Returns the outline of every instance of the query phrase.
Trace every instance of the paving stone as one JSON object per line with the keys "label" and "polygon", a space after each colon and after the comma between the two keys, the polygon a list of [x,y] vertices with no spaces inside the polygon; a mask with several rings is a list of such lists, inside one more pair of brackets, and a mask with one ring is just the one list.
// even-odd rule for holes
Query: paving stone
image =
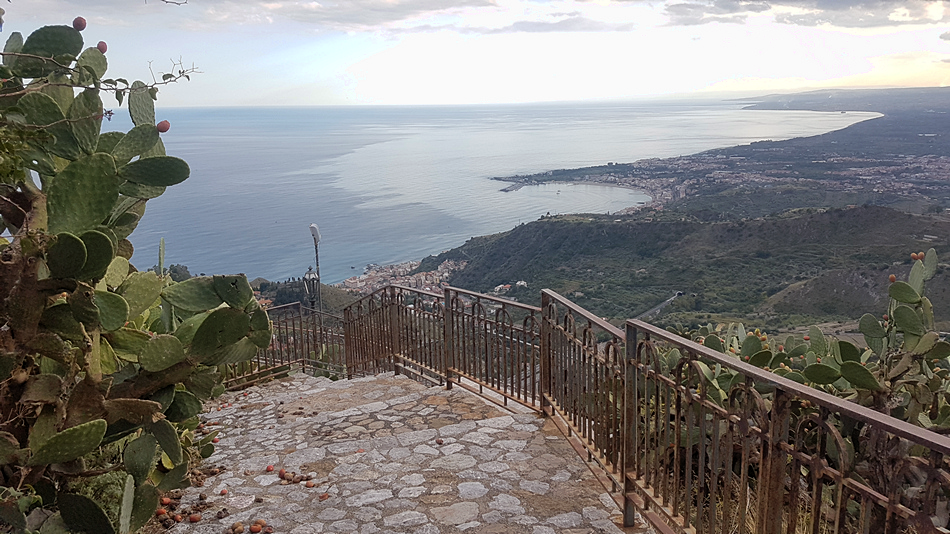
{"label": "paving stone", "polygon": [[423,513],[415,511],[406,511],[391,516],[385,517],[383,521],[385,526],[390,527],[405,527],[419,525],[428,522],[428,517]]}
{"label": "paving stone", "polygon": [[436,520],[440,522],[453,525],[457,525],[470,522],[477,518],[479,513],[479,507],[477,503],[473,502],[459,502],[447,507],[439,507],[428,510]]}

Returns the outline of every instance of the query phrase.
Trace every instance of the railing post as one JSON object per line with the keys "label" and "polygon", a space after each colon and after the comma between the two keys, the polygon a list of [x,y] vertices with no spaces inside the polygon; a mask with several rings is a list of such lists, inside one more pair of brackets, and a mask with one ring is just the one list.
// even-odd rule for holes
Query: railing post
{"label": "railing post", "polygon": [[542,290],[541,297],[541,304],[540,347],[540,406],[542,414],[547,414],[548,401],[546,396],[551,394],[552,381],[551,358],[551,325],[550,327],[551,318],[548,317],[550,300],[549,296]]}
{"label": "railing post", "polygon": [[452,307],[452,297],[450,288],[446,287],[444,291],[443,320],[443,329],[444,365],[443,372],[446,380],[445,389],[452,390],[452,379],[450,369],[455,368],[455,355],[456,349],[455,344],[454,325],[454,315]]}
{"label": "railing post", "polygon": [[787,440],[791,401],[790,396],[783,390],[776,388],[769,423],[768,442],[762,444],[763,464],[762,474],[764,479],[760,485],[758,492],[759,511],[756,534],[769,534],[781,531],[786,467],[785,457],[780,445]]}
{"label": "railing post", "polygon": [[389,287],[390,296],[389,301],[389,309],[386,313],[388,321],[390,353],[389,355],[394,373],[398,375],[399,371],[396,361],[396,356],[400,351],[399,307],[397,303],[397,299],[396,288]]}
{"label": "railing post", "polygon": [[637,329],[627,322],[626,328],[625,347],[623,362],[625,380],[624,385],[623,410],[623,430],[621,458],[621,475],[623,479],[623,527],[636,527],[638,514],[632,496],[635,492],[635,485],[632,479],[637,473],[631,472],[635,470],[636,443],[638,395],[636,358],[637,340]]}

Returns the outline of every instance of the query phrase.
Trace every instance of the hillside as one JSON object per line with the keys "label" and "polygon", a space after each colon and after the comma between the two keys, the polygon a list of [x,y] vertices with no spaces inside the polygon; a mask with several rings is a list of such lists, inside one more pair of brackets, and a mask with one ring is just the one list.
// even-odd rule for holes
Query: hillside
{"label": "hillside", "polygon": [[[754,220],[717,222],[643,220],[633,217],[593,215],[552,217],[519,226],[504,233],[472,239],[462,246],[423,261],[421,271],[446,259],[468,259],[468,265],[451,279],[453,285],[487,293],[496,286],[524,280],[528,288],[514,287],[507,296],[535,304],[540,288],[552,288],[601,316],[616,320],[636,316],[681,291],[661,322],[692,322],[725,317],[748,318],[771,328],[818,321],[854,319],[866,312],[883,313],[888,275],[906,276],[911,263],[909,253],[932,247],[949,254],[950,220],[944,217],[909,214],[882,207],[864,206],[850,209],[804,210]],[[929,286],[938,318],[950,319],[950,299],[945,298],[948,274],[943,268]]]}

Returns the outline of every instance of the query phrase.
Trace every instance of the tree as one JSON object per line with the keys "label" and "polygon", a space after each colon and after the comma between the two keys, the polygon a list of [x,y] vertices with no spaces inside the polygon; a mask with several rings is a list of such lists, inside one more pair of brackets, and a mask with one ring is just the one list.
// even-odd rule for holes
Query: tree
{"label": "tree", "polygon": [[[169,130],[167,122],[155,124],[154,104],[159,86],[189,75],[184,69],[162,76],[162,82],[150,84],[106,78],[105,44],[83,49],[83,19],[71,26],[40,27],[26,39],[14,32],[4,47],[0,69],[0,223],[13,236],[0,245],[0,515],[0,520],[19,533],[46,520],[52,531],[133,532],[153,515],[160,492],[187,484],[189,446],[205,458],[213,452],[212,435],[201,439],[193,433],[202,401],[223,391],[217,366],[249,359],[270,342],[270,323],[243,275],[190,278],[178,284],[164,269],[162,244],[157,272],[139,272],[129,262],[134,251],[128,238],[145,212],[146,202],[190,176],[186,161],[167,155],[159,133]],[[127,103],[134,126],[129,132],[101,132],[102,118],[109,115],[100,97],[104,91]],[[108,511],[81,492],[84,479],[110,475],[123,498]],[[155,463],[159,447],[162,461]]]}

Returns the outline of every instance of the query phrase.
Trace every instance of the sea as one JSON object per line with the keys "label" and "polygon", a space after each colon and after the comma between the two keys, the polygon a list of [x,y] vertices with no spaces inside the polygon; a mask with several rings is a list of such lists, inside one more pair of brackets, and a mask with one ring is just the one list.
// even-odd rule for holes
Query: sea
{"label": "sea", "polygon": [[[386,264],[419,259],[460,245],[474,236],[502,232],[550,213],[609,213],[651,201],[644,193],[624,188],[584,184],[554,184],[525,187],[513,192],[500,191],[509,184],[490,178],[689,154],[767,139],[776,140],[827,133],[879,115],[874,113],[745,110],[746,101],[671,100],[464,106],[384,107],[162,108],[158,101],[157,120],[170,120],[171,130],[162,135],[168,154],[186,159],[192,169],[190,178],[147,203],[147,211],[131,239],[136,251],[132,262],[141,269],[157,265],[160,238],[166,242],[165,264],[185,264],[192,274],[242,273],[275,281],[303,276],[317,259],[308,225],[315,223],[320,229],[319,265],[322,282],[331,284],[362,273],[367,264]],[[124,110],[118,110],[107,128],[127,130],[131,125]]]}

